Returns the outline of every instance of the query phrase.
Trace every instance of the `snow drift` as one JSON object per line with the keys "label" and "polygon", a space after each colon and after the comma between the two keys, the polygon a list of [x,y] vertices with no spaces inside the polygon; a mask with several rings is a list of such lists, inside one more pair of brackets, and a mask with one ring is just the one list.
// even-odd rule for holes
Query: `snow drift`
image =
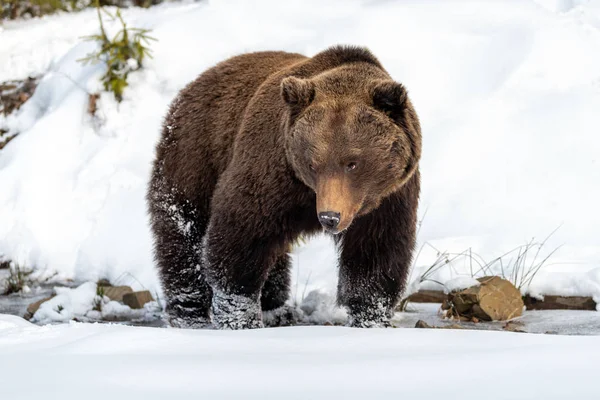
{"label": "snow drift", "polygon": [[[422,121],[424,140],[421,215],[425,215],[418,239],[446,252],[471,249],[491,259],[535,236],[541,238],[561,225],[546,248],[564,245],[534,282],[533,291],[600,295],[600,212],[600,158],[600,1],[381,1],[261,1],[223,0],[126,10],[125,18],[131,26],[150,28],[158,41],[152,47],[154,57],[142,71],[133,73],[122,104],[103,93],[95,119],[86,114],[88,93],[98,91],[101,66],[83,66],[77,61],[93,49],[93,43],[83,43],[78,37],[97,31],[94,11],[5,24],[0,34],[0,80],[45,74],[32,99],[16,114],[0,120],[0,124],[19,135],[0,154],[0,254],[7,258],[76,279],[123,278],[128,284],[156,289],[144,194],[161,120],[171,99],[187,82],[218,61],[241,52],[278,49],[313,54],[333,44],[343,43],[369,46],[393,77],[407,86]],[[328,239],[321,238],[295,251],[294,296],[299,298],[316,288],[331,293],[335,288],[335,254]],[[422,251],[416,265],[427,266],[436,255],[435,251]],[[461,271],[444,271],[436,279],[451,280]]]}
{"label": "snow drift", "polygon": [[399,329],[366,330],[336,327],[301,327],[238,331],[221,331],[162,329],[75,323],[40,327],[32,325],[17,317],[0,315],[0,351],[2,355],[0,396],[9,399],[45,398],[78,399],[84,392],[87,399],[126,398],[162,399],[166,398],[249,399],[329,399],[336,398],[359,399],[369,398],[446,399],[555,399],[574,398],[584,400],[597,399],[597,360],[590,356],[590,349],[600,347],[600,337],[541,335],[460,330]]}

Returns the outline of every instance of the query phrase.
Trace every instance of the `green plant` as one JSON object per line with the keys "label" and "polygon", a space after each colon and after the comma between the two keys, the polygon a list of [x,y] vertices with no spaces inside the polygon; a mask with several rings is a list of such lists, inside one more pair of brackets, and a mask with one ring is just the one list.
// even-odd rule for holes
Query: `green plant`
{"label": "green plant", "polygon": [[9,275],[6,279],[3,294],[7,295],[9,294],[22,292],[23,288],[30,285],[32,281],[31,282],[30,276],[33,272],[32,270],[24,268],[17,264],[12,264],[9,269]]}
{"label": "green plant", "polygon": [[96,293],[93,304],[93,310],[100,312],[102,311],[102,306],[105,293],[105,290],[103,286],[97,286]]}
{"label": "green plant", "polygon": [[[151,41],[156,39],[148,35],[151,30],[128,27],[122,17],[120,10],[117,10],[115,16],[109,13],[101,7],[99,0],[94,0],[100,25],[100,34],[87,36],[84,40],[99,42],[99,50],[78,61],[85,63],[97,63],[102,62],[106,64],[106,71],[101,79],[105,90],[113,93],[118,102],[122,101],[124,89],[128,86],[127,79],[130,72],[140,69],[146,57],[151,57],[151,51],[147,46]],[[118,19],[122,27],[111,40],[107,35],[102,17],[102,12],[112,19]]]}
{"label": "green plant", "polygon": [[56,311],[60,314],[64,309],[64,307],[63,306],[59,304],[57,307]]}

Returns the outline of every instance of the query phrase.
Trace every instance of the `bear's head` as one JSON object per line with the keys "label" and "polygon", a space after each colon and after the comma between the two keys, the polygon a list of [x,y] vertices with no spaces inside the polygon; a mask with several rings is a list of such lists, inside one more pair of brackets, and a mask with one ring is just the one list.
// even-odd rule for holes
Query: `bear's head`
{"label": "bear's head", "polygon": [[364,63],[353,63],[336,68],[310,78],[286,77],[281,82],[281,94],[286,106],[283,131],[285,139],[286,155],[297,177],[315,191],[317,200],[317,215],[324,228],[333,233],[339,233],[348,228],[355,217],[366,214],[378,207],[383,199],[401,188],[413,175],[417,169],[421,153],[421,135],[419,121],[403,85],[394,81],[379,67]]}

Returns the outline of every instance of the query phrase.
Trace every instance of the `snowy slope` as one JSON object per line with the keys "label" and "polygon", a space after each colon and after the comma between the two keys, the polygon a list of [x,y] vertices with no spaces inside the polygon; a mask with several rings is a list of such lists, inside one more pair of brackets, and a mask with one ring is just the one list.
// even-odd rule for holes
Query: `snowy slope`
{"label": "snowy slope", "polygon": [[8,399],[80,399],[82,395],[87,399],[320,399],[482,399],[572,399],[585,400],[597,399],[597,360],[591,357],[590,350],[600,347],[600,337],[540,335],[480,331],[406,329],[364,330],[335,327],[302,327],[239,331],[200,331],[83,324],[37,327],[15,317],[0,315],[0,397]]}
{"label": "snowy slope", "polygon": [[[0,153],[0,254],[19,262],[79,279],[103,277],[153,289],[157,288],[143,195],[161,119],[170,101],[181,87],[208,67],[230,55],[253,50],[282,49],[311,55],[337,42],[369,46],[395,78],[407,86],[421,118],[424,134],[422,215],[426,215],[419,236],[420,243],[429,242],[442,251],[458,252],[470,247],[489,260],[535,237],[541,239],[561,224],[546,250],[564,245],[534,282],[533,292],[600,295],[600,158],[600,1],[519,0],[482,2],[461,0],[403,1],[260,1],[224,0],[129,10],[124,15],[131,26],[151,28],[158,42],[153,45],[154,57],[143,71],[133,74],[121,105],[104,94],[100,101],[97,121],[86,115],[87,93],[98,89],[99,67],[80,65],[77,61],[94,47],[77,39],[98,29],[93,11],[6,24],[0,34],[0,80],[46,73],[32,100],[16,115],[0,121],[0,125],[22,133]],[[328,239],[320,239],[296,251],[294,279],[298,282],[293,294],[298,298],[315,288],[331,292],[335,289],[335,254]],[[416,265],[427,266],[437,254],[424,250]],[[455,272],[446,270],[439,279],[453,279]]]}

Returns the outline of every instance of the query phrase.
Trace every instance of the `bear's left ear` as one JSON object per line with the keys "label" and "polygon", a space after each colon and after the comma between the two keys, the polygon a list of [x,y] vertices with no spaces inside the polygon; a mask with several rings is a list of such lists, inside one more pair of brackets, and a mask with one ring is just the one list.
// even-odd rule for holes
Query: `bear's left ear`
{"label": "bear's left ear", "polygon": [[389,80],[391,81],[383,81],[375,86],[371,91],[374,107],[388,115],[395,121],[399,121],[403,115],[403,112],[405,108],[407,99],[407,92],[403,85],[399,83]]}
{"label": "bear's left ear", "polygon": [[315,96],[315,92],[314,83],[306,79],[301,79],[291,76],[283,79],[281,83],[281,95],[285,102],[291,106],[296,107],[306,107],[312,102]]}

